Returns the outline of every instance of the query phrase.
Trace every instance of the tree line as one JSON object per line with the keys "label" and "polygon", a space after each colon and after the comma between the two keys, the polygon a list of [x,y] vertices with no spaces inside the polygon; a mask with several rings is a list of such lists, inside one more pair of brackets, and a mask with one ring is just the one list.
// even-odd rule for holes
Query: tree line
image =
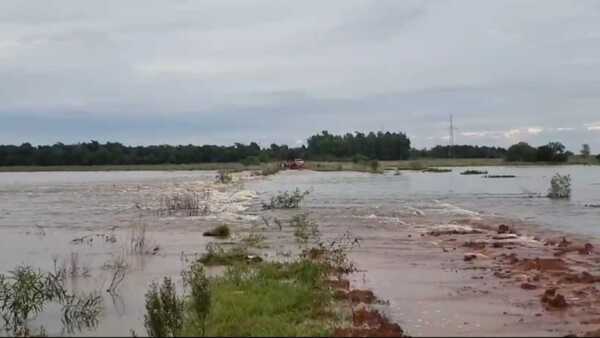
{"label": "tree line", "polygon": [[[401,160],[425,158],[503,158],[508,161],[543,162],[565,162],[571,154],[560,142],[552,142],[536,148],[522,141],[508,148],[466,145],[445,146],[439,145],[429,149],[411,149],[410,140],[403,132],[376,132],[363,133],[359,132],[337,135],[323,131],[308,138],[306,146],[292,147],[285,145],[272,144],[268,147],[260,147],[255,141],[248,144],[236,143],[230,146],[216,145],[167,145],[129,146],[114,142],[101,143],[94,141],[72,144],[57,143],[53,145],[44,145],[34,146],[28,143],[18,145],[0,145],[0,166],[31,165],[45,166],[56,165],[124,165],[147,164],[172,164],[240,162],[246,164],[255,164],[272,161],[283,161],[296,158],[302,158],[310,160]],[[584,145],[581,155],[590,156],[589,146]]]}

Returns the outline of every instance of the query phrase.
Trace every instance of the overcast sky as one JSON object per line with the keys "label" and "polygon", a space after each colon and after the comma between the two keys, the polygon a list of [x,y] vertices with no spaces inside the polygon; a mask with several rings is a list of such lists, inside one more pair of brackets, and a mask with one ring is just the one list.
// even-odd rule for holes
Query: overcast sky
{"label": "overcast sky", "polygon": [[256,141],[265,146],[273,142],[295,145],[323,128],[336,133],[377,130],[405,131],[417,147],[448,143],[448,114],[454,114],[457,143],[508,145],[522,140],[537,145],[554,140],[563,141],[571,150],[578,151],[582,143],[590,143],[593,152],[600,152],[600,1],[499,0],[487,1],[330,0],[326,1],[131,0],[97,1],[65,0],[0,0],[0,143],[70,143],[93,139],[118,141],[128,144],[221,144]]}

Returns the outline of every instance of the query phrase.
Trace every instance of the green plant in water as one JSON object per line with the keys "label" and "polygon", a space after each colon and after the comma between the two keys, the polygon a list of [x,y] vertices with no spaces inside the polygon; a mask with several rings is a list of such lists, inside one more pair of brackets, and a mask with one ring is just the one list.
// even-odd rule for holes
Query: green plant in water
{"label": "green plant in water", "polygon": [[263,209],[292,209],[299,208],[302,201],[310,192],[308,191],[301,192],[297,187],[292,193],[286,191],[277,195],[272,197],[269,204],[263,203]]}
{"label": "green plant in water", "polygon": [[304,213],[293,216],[290,222],[290,226],[294,228],[294,235],[298,243],[303,246],[306,246],[311,238],[318,239],[319,235],[318,223],[315,222],[309,219],[308,214]]}
{"label": "green plant in water", "polygon": [[200,262],[208,266],[221,265],[231,265],[236,263],[249,262],[257,262],[261,260],[260,257],[254,255],[250,255],[245,247],[236,246],[226,251],[221,245],[214,243],[209,243],[206,247],[206,253],[199,258],[199,262]]}
{"label": "green plant in water", "polygon": [[53,303],[62,304],[62,323],[64,328],[71,333],[75,331],[97,326],[98,317],[102,310],[101,297],[95,293],[83,296],[77,296],[68,292],[63,283],[63,276],[37,271],[31,267],[22,265],[17,267],[6,275],[0,273],[0,313],[4,322],[4,330],[14,335],[32,334],[28,325],[29,321],[45,310],[48,304]]}
{"label": "green plant in water", "polygon": [[160,286],[154,281],[145,295],[146,299],[145,305],[146,313],[144,316],[144,322],[148,335],[152,337],[174,337],[179,335],[183,326],[184,310],[184,301],[177,296],[174,284],[169,277],[164,277],[162,284]]}
{"label": "green plant in water", "polygon": [[233,179],[231,174],[229,171],[225,170],[220,170],[217,172],[216,181],[217,183],[226,184],[231,183]]}

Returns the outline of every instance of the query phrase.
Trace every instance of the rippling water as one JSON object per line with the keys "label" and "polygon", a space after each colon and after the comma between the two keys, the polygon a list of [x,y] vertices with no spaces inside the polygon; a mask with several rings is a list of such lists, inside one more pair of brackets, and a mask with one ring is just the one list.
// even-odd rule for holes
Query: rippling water
{"label": "rippling water", "polygon": [[[73,286],[82,289],[103,289],[111,276],[100,267],[123,248],[128,239],[130,225],[141,221],[149,226],[148,241],[160,247],[160,255],[137,258],[130,262],[130,272],[122,285],[119,297],[105,297],[106,309],[98,330],[85,334],[128,335],[131,328],[143,334],[143,297],[149,282],[165,275],[178,276],[184,265],[180,257],[202,251],[208,240],[201,235],[208,227],[225,222],[242,228],[261,223],[258,204],[278,191],[298,189],[311,191],[303,206],[320,222],[324,236],[334,235],[349,229],[361,236],[366,244],[357,254],[358,260],[371,269],[373,278],[399,270],[398,262],[406,260],[407,253],[397,248],[403,239],[394,235],[397,228],[416,227],[415,217],[431,223],[447,221],[449,217],[476,217],[489,214],[520,219],[543,227],[596,236],[600,235],[600,209],[585,206],[591,204],[600,204],[600,167],[562,166],[557,167],[499,167],[479,168],[493,174],[515,174],[517,178],[497,179],[458,175],[467,168],[454,168],[452,173],[425,173],[404,171],[399,176],[391,172],[381,175],[362,173],[325,173],[305,171],[288,171],[262,179],[249,180],[242,188],[238,186],[212,190],[212,214],[201,217],[159,217],[153,214],[161,194],[184,190],[201,191],[209,187],[214,178],[215,172],[76,172],[0,173],[0,271],[6,271],[21,262],[45,269],[52,268],[52,258],[63,259],[73,252],[79,253],[82,263],[91,266],[93,277],[79,281]],[[570,200],[553,201],[539,196],[545,194],[551,177],[556,172],[572,175],[573,195]],[[416,297],[426,284],[414,279],[415,291],[406,295],[394,289],[394,280],[382,278],[371,284],[388,299],[399,302]],[[112,232],[118,237],[117,243],[97,241],[89,245],[75,245],[70,241],[77,236]],[[418,315],[392,305],[394,319],[401,321],[418,334],[420,324],[409,322]],[[50,318],[43,317],[38,322],[48,325]],[[58,328],[48,327],[50,334],[59,333]],[[444,331],[440,325],[440,331],[423,331],[432,334]]]}

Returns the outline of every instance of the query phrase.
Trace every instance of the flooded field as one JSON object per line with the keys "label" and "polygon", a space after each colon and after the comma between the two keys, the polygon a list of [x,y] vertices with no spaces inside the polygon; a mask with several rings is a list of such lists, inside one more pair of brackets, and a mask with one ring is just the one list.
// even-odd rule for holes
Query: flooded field
{"label": "flooded field", "polygon": [[[468,168],[454,168],[452,173],[390,172],[383,175],[343,172],[288,171],[264,178],[244,175],[239,182],[227,185],[213,183],[216,172],[108,172],[0,173],[0,271],[6,272],[21,263],[50,270],[63,262],[70,264],[75,256],[84,273],[69,282],[77,290],[105,290],[111,279],[110,262],[123,256],[128,262],[128,272],[115,295],[104,294],[104,311],[97,330],[83,333],[90,335],[128,335],[131,329],[143,334],[144,294],[149,283],[166,275],[177,277],[190,257],[203,251],[209,240],[201,234],[214,225],[230,224],[236,237],[260,226],[267,237],[269,246],[260,253],[270,257],[285,257],[293,248],[293,239],[273,226],[265,227],[265,221],[288,218],[299,211],[262,211],[260,204],[279,191],[298,189],[311,191],[301,209],[319,223],[322,237],[333,238],[347,232],[360,239],[361,244],[352,254],[361,271],[353,276],[353,283],[373,289],[378,296],[390,302],[381,309],[412,335],[497,335],[524,334],[551,335],[552,331],[539,328],[528,320],[512,323],[512,319],[498,320],[498,314],[518,311],[512,298],[519,299],[520,291],[507,293],[500,290],[495,295],[464,296],[464,288],[473,283],[474,272],[458,273],[450,269],[451,262],[433,255],[430,243],[414,244],[412,240],[435,227],[457,219],[475,220],[505,218],[541,228],[574,233],[584,236],[600,236],[600,208],[591,207],[600,204],[600,170],[596,167],[563,166],[559,167],[501,167],[479,168],[493,174],[514,174],[515,178],[494,179],[458,174]],[[551,177],[556,172],[572,175],[574,196],[568,201],[553,201],[544,197]],[[176,194],[195,194],[201,206],[192,215],[172,213],[164,210],[164,198]],[[132,243],[142,228],[145,234],[145,252],[133,252]],[[56,318],[40,317],[38,323],[45,325],[50,335],[60,334],[60,327],[49,325]]]}

